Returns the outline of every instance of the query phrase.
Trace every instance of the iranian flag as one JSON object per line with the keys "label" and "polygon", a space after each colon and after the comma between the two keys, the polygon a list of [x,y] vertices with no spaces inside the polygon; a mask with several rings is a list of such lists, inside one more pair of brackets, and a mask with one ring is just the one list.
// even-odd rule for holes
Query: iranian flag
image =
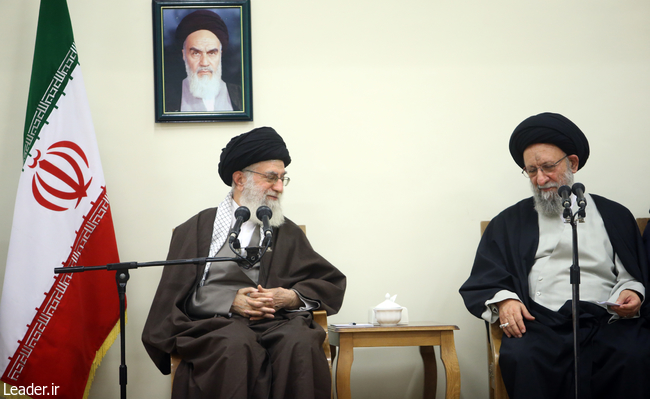
{"label": "iranian flag", "polygon": [[54,268],[61,267],[100,265],[119,262],[113,224],[101,164],[66,0],[41,0],[38,25],[26,116],[23,147],[23,166],[19,182],[0,307],[0,372],[4,395],[15,396],[74,398],[87,397],[94,372],[106,351],[118,334],[119,304],[114,272],[90,271],[73,274],[54,274]]}

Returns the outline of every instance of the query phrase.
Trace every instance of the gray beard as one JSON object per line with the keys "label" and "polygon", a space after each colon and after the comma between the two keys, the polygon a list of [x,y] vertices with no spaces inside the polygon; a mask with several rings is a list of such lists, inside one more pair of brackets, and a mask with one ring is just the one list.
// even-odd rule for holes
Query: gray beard
{"label": "gray beard", "polygon": [[244,186],[240,199],[240,205],[248,207],[251,213],[250,220],[256,224],[261,226],[262,222],[257,218],[256,213],[257,209],[261,206],[268,206],[272,212],[272,216],[269,221],[270,227],[278,227],[283,224],[285,219],[283,213],[281,205],[282,195],[277,193],[273,192],[274,195],[278,196],[278,200],[267,200],[266,196],[268,191],[272,191],[272,189],[266,190],[260,190],[255,184],[252,178],[248,178]]}
{"label": "gray beard", "polygon": [[[189,87],[191,94],[195,97],[203,99],[210,99],[214,98],[219,94],[221,86],[222,69],[221,62],[219,64],[216,71],[209,67],[205,68],[198,68],[196,72],[192,71],[186,61],[185,66],[186,71],[189,81]],[[202,69],[209,70],[212,72],[211,76],[198,77],[198,72]]]}
{"label": "gray beard", "polygon": [[[556,191],[546,192],[542,192],[538,186],[531,182],[531,188],[533,192],[533,196],[535,205],[535,210],[541,215],[549,217],[557,217],[562,215],[564,208],[562,205],[562,200]],[[566,173],[561,177],[560,182],[550,182],[542,188],[557,187],[564,185],[572,186],[574,181],[573,173],[568,167]]]}

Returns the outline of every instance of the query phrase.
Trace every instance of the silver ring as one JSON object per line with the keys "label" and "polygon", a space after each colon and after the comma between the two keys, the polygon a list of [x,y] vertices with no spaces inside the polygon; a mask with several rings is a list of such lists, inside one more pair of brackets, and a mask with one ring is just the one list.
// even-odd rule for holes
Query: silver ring
{"label": "silver ring", "polygon": [[499,325],[499,328],[503,329],[504,328],[509,326],[509,322],[506,322],[506,323]]}

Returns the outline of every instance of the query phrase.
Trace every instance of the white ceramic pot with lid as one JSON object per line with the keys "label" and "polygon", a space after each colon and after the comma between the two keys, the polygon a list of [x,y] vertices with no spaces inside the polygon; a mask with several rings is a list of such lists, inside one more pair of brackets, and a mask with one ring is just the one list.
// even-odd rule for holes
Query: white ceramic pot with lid
{"label": "white ceramic pot with lid", "polygon": [[400,321],[402,316],[402,307],[395,302],[397,294],[390,298],[390,294],[387,293],[385,297],[386,299],[374,308],[375,317],[380,326],[393,326],[397,325]]}

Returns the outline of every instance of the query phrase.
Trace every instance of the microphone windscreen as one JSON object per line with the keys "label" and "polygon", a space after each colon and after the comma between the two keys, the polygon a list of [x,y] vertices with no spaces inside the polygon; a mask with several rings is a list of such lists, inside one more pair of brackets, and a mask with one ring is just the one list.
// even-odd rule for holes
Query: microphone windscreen
{"label": "microphone windscreen", "polygon": [[569,186],[565,185],[558,187],[558,194],[563,198],[568,198],[568,195],[569,197],[571,193],[571,189]]}
{"label": "microphone windscreen", "polygon": [[260,220],[262,220],[264,216],[268,217],[269,219],[272,217],[272,213],[271,209],[267,206],[261,206],[257,209],[256,214],[257,218]]}
{"label": "microphone windscreen", "polygon": [[585,186],[581,183],[574,183],[572,189],[573,193],[577,196],[580,195],[576,192],[579,190],[580,190],[580,194],[584,194],[585,190]]}
{"label": "microphone windscreen", "polygon": [[248,221],[250,217],[250,211],[247,207],[244,206],[238,207],[235,212],[235,218],[243,217],[243,222],[244,222]]}

